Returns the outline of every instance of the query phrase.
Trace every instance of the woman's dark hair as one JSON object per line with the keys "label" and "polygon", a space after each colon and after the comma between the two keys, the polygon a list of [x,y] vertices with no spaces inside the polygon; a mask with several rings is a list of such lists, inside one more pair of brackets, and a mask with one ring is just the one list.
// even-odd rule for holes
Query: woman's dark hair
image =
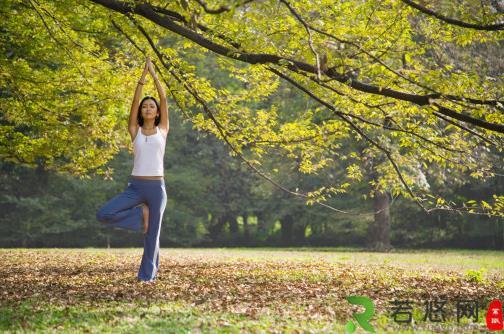
{"label": "woman's dark hair", "polygon": [[[137,121],[140,126],[144,126],[143,125],[144,120],[141,112],[142,106],[144,101],[148,99],[152,99],[155,103],[157,108],[157,112],[160,112],[160,106],[158,102],[154,97],[150,96],[145,96],[141,101],[139,105],[138,110]],[[155,119],[155,126],[159,125],[160,121],[160,116],[157,116]]]}

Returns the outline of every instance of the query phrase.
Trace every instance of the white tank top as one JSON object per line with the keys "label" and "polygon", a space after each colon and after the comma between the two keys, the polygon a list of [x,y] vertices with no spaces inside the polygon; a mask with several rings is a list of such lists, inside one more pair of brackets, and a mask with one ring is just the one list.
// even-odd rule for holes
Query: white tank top
{"label": "white tank top", "polygon": [[163,161],[164,157],[166,141],[156,125],[156,133],[148,136],[142,134],[142,128],[139,126],[137,134],[133,142],[134,150],[134,163],[131,175],[140,176],[164,176],[164,168]]}

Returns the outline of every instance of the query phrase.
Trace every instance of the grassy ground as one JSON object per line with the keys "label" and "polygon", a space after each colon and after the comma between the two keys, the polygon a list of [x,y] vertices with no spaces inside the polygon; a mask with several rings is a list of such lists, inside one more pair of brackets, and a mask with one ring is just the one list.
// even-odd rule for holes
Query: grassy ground
{"label": "grassy ground", "polygon": [[[284,249],[219,248],[215,249],[162,249],[157,282],[148,284],[136,282],[136,274],[142,253],[142,249],[0,249],[0,332],[15,332],[156,333],[342,333],[353,312],[363,312],[363,308],[346,302],[345,296],[362,295],[372,299],[376,309],[370,322],[378,333],[485,333],[485,316],[489,301],[496,298],[504,300],[504,252],[454,250],[446,251],[424,250],[398,250],[388,253],[373,253],[347,248],[300,248]],[[393,322],[390,301],[407,299],[413,302],[413,322],[402,326]],[[479,322],[466,319],[456,322],[456,302],[459,298],[479,302]],[[440,323],[424,320],[425,300],[445,299],[446,319]],[[358,328],[355,333],[365,333],[364,329]]]}

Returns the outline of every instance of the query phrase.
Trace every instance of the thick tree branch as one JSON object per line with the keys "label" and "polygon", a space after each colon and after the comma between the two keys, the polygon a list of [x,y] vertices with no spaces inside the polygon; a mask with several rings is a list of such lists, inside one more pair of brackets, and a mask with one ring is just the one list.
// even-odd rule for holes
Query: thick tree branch
{"label": "thick tree branch", "polygon": [[499,146],[498,144],[486,138],[480,134],[462,125],[447,118],[440,114],[436,111],[432,112],[438,117],[451,124],[465,131],[470,133],[475,136],[481,139],[489,144],[493,145],[497,147]]}
{"label": "thick tree branch", "polygon": [[504,23],[495,24],[489,25],[485,25],[473,24],[454,19],[445,16],[418,4],[413,1],[409,0],[402,0],[402,2],[418,10],[427,15],[432,16],[447,23],[465,28],[475,29],[477,30],[496,31],[504,29]]}
{"label": "thick tree branch", "polygon": [[[217,37],[237,49],[241,49],[241,44],[230,39],[226,36],[219,33],[216,33],[212,30],[203,25],[196,22],[196,27],[202,31]],[[152,6],[155,12],[163,14],[168,16],[174,19],[174,20],[182,22],[185,26],[189,24],[184,16],[176,12],[157,6]]]}
{"label": "thick tree branch", "polygon": [[499,132],[504,133],[504,125],[500,124],[495,124],[491,123],[478,119],[472,117],[461,113],[458,113],[450,109],[440,105],[435,102],[431,104],[438,108],[438,112],[442,114],[461,121],[475,125],[475,126],[492,130]]}
{"label": "thick tree branch", "polygon": [[[318,72],[316,66],[299,61],[276,55],[266,54],[257,54],[235,51],[209,40],[192,30],[177,24],[167,16],[160,16],[151,5],[145,3],[134,5],[120,1],[114,0],[90,0],[106,7],[122,13],[136,13],[145,17],[155,23],[171,31],[189,39],[198,44],[218,54],[237,60],[253,64],[262,64],[271,63],[285,66],[291,70],[300,69],[306,72],[314,73]],[[324,73],[338,81],[346,84],[355,89],[363,92],[385,96],[400,100],[411,102],[420,106],[431,105],[432,99],[441,98],[440,94],[435,94],[421,95],[402,92],[387,88],[378,87],[355,80],[350,76],[337,73],[333,70],[329,70]],[[439,112],[456,119],[473,124],[477,126],[501,133],[504,133],[504,125],[491,123],[452,111],[444,106]]]}

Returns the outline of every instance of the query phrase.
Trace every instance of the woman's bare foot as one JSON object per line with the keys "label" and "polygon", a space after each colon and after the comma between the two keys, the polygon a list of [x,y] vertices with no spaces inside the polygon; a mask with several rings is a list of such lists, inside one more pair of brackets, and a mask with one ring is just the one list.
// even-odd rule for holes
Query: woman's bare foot
{"label": "woman's bare foot", "polygon": [[143,219],[144,219],[143,223],[144,229],[143,233],[146,234],[148,230],[149,214],[149,209],[147,205],[145,204],[144,203],[142,210],[143,208]]}

